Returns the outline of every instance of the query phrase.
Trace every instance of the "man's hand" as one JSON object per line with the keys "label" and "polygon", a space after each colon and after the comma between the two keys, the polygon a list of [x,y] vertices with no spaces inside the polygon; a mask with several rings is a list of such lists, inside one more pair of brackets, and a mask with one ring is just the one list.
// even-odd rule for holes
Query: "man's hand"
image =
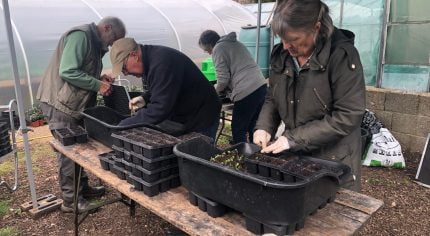
{"label": "man's hand", "polygon": [[141,96],[136,97],[132,98],[129,102],[129,109],[134,112],[135,111],[140,108],[144,107],[146,104],[146,103],[143,97]]}
{"label": "man's hand", "polygon": [[112,92],[112,88],[111,84],[103,81],[102,80],[100,84],[99,93],[103,96],[107,96],[111,94]]}
{"label": "man's hand", "polygon": [[275,154],[279,153],[290,148],[290,145],[287,138],[284,136],[280,136],[275,142],[267,147],[262,149],[261,152],[264,153],[269,153],[273,152]]}
{"label": "man's hand", "polygon": [[260,129],[258,130],[256,130],[253,135],[253,142],[264,149],[267,145],[271,138],[271,136],[267,131]]}
{"label": "man's hand", "polygon": [[112,84],[115,80],[115,78],[105,74],[104,73],[101,77],[101,81],[106,82]]}

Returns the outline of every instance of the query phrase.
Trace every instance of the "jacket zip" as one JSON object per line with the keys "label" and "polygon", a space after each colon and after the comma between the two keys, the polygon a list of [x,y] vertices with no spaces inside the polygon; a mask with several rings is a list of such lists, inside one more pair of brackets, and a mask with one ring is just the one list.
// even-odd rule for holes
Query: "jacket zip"
{"label": "jacket zip", "polygon": [[315,89],[314,87],[313,90],[317,98],[323,107],[324,112],[325,111],[328,111],[328,107],[327,106],[322,99],[317,91],[316,87]]}

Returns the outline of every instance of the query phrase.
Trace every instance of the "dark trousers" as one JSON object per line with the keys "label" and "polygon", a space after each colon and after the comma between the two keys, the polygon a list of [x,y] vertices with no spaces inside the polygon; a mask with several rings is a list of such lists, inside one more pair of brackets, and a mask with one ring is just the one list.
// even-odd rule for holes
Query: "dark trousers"
{"label": "dark trousers", "polygon": [[215,139],[219,124],[219,117],[217,117],[211,125],[205,128],[201,129],[197,131],[196,132],[204,135],[209,137],[214,141]]}
{"label": "dark trousers", "polygon": [[[74,162],[70,159],[61,153],[57,153],[57,157],[59,169],[59,182],[62,193],[62,197],[64,201],[68,202],[72,202],[73,200],[74,187],[73,183],[74,179]],[[40,105],[43,113],[47,118],[49,122],[49,127],[51,131],[62,128],[69,127],[72,125],[80,125],[80,121],[64,113],[45,103],[41,103]],[[86,174],[82,168],[81,176],[80,193],[83,187],[88,185],[88,178]]]}
{"label": "dark trousers", "polygon": [[256,123],[260,112],[264,102],[267,90],[267,86],[263,85],[252,93],[246,97],[241,100],[234,103],[232,118],[232,128],[233,144],[244,142],[248,142],[247,135],[249,135],[249,142],[253,142],[253,134]]}

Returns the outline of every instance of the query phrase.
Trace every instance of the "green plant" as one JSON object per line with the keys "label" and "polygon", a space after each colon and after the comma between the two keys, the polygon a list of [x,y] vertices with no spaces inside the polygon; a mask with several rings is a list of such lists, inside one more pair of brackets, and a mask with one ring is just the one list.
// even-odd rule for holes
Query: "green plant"
{"label": "green plant", "polygon": [[1,218],[7,214],[9,210],[10,206],[9,205],[9,201],[8,201],[2,200],[4,201],[0,201],[0,218]]}
{"label": "green plant", "polygon": [[26,112],[28,117],[29,121],[32,122],[39,120],[43,120],[44,118],[44,116],[39,104],[33,104],[32,108],[31,108]]}
{"label": "green plant", "polygon": [[0,236],[15,236],[19,235],[19,230],[17,228],[13,227],[3,227],[5,228],[0,228]]}

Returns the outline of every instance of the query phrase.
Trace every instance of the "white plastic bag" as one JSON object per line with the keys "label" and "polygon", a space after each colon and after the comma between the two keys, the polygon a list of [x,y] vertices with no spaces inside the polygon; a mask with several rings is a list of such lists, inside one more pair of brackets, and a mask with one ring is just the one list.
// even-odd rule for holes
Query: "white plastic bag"
{"label": "white plastic bag", "polygon": [[372,139],[362,164],[366,166],[380,166],[398,168],[405,168],[405,163],[400,144],[390,132],[385,128],[381,128],[379,133],[372,135]]}

